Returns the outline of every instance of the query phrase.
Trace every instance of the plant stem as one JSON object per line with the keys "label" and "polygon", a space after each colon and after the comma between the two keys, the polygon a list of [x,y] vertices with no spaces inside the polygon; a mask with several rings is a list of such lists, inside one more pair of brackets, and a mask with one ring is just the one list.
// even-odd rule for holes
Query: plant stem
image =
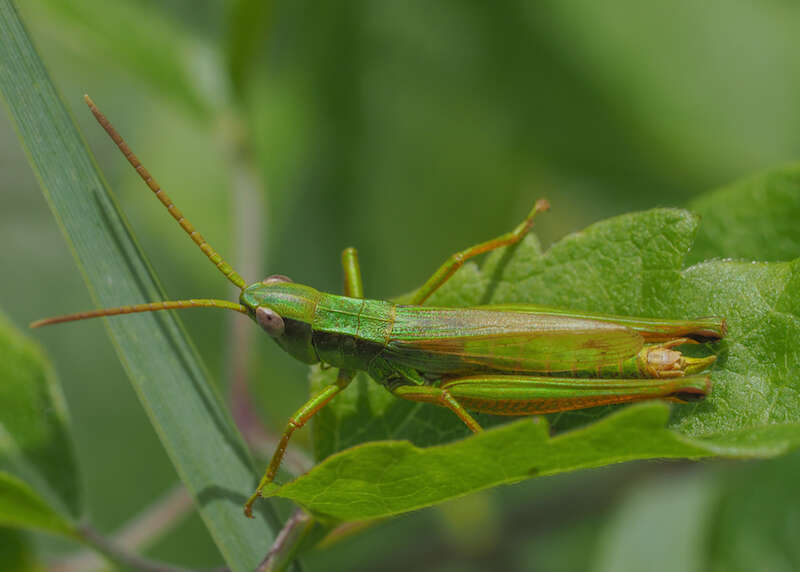
{"label": "plant stem", "polygon": [[[112,540],[105,537],[88,525],[84,525],[79,528],[79,534],[83,540],[111,561],[118,564],[146,572],[190,572],[191,569],[184,568],[171,565],[145,558],[127,550]],[[219,572],[226,569],[215,569]]]}
{"label": "plant stem", "polygon": [[301,546],[318,523],[310,514],[301,509],[297,509],[287,521],[279,533],[269,551],[255,572],[280,572],[286,569],[292,562]]}
{"label": "plant stem", "polygon": [[[116,551],[124,553],[136,559],[135,552],[143,548],[175,526],[188,514],[192,507],[192,500],[183,486],[177,485],[159,499],[123,525],[111,539],[103,538],[105,545],[113,545]],[[101,570],[107,567],[105,560],[94,551],[84,550],[55,561],[49,568],[50,572],[83,572],[93,570]],[[95,530],[88,526],[83,526],[80,530],[81,538],[103,555],[107,553],[90,539],[102,538]],[[177,570],[180,568],[168,567],[167,570]]]}

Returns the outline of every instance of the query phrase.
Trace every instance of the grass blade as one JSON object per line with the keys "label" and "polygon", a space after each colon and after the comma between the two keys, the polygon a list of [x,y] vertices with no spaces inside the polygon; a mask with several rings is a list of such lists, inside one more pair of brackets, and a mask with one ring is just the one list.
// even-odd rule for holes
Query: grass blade
{"label": "grass blade", "polygon": [[[116,350],[166,450],[229,566],[234,570],[252,570],[266,552],[273,536],[269,526],[275,516],[265,507],[256,522],[242,516],[241,505],[255,483],[255,474],[248,452],[212,386],[200,358],[173,314],[159,313],[107,320],[107,327]],[[162,292],[97,168],[92,157],[39,58],[10,0],[0,1],[0,89],[38,180],[83,274],[91,294],[98,306],[113,306],[162,299]]]}

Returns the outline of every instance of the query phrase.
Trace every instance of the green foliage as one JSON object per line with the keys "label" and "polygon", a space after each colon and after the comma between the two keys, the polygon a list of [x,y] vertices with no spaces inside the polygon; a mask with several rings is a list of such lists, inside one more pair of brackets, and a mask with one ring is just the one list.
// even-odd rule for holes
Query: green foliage
{"label": "green foliage", "polygon": [[710,494],[715,501],[706,536],[708,542],[703,569],[719,571],[743,571],[756,569],[773,570],[792,570],[800,567],[800,548],[796,542],[800,529],[800,492],[792,476],[800,472],[800,454],[794,453],[785,457],[761,464],[727,468],[715,472],[713,482],[715,490]]}
{"label": "green foliage", "polygon": [[[217,144],[220,125],[229,119],[219,101],[236,100],[236,118],[251,129],[254,162],[266,177],[268,209],[250,209],[268,235],[265,268],[331,291],[339,286],[337,255],[343,246],[359,246],[369,296],[382,297],[410,288],[452,250],[507,229],[537,195],[550,197],[555,211],[538,225],[544,243],[595,220],[632,209],[681,204],[699,190],[797,157],[797,82],[784,70],[797,68],[797,11],[785,3],[740,4],[678,1],[661,10],[629,0],[503,4],[346,2],[327,7],[307,2],[166,3],[35,0],[19,4],[70,106],[84,90],[97,95],[181,206],[218,248],[236,233],[237,219],[224,216],[230,177]],[[756,177],[688,203],[702,221],[688,255],[653,248],[673,264],[644,260],[611,233],[614,247],[604,265],[592,259],[593,251],[542,257],[533,239],[508,258],[464,269],[440,300],[462,305],[506,293],[559,304],[683,316],[713,306],[730,318],[732,338],[714,347],[721,357],[713,373],[715,393],[704,405],[674,407],[669,421],[654,431],[685,444],[685,434],[718,453],[777,455],[792,444],[796,421],[795,308],[798,201],[796,166]],[[790,487],[796,466],[778,461],[765,470],[725,464],[702,485],[726,491],[719,503],[705,500],[691,480],[665,479],[658,494],[638,496],[644,516],[593,543],[591,523],[572,535],[569,486],[559,491],[558,523],[546,512],[546,530],[498,539],[489,569],[512,569],[516,553],[549,551],[553,570],[596,561],[594,568],[655,563],[648,550],[677,567],[725,568],[796,562],[783,534],[791,534]],[[104,346],[97,326],[82,325],[80,337],[60,329],[42,334],[58,366],[79,425],[90,513],[101,523],[119,523],[175,475]],[[5,305],[18,324],[46,315],[83,308],[88,302],[58,242],[24,190],[28,170],[16,156],[4,153],[2,224],[0,266],[25,279],[0,283]],[[361,376],[315,427],[315,453],[321,459],[348,446],[377,439],[407,439],[419,446],[446,444],[467,434],[450,413],[430,405],[402,403]],[[117,158],[107,164],[119,171],[133,198],[125,207],[172,294],[197,295],[219,286],[171,227],[169,221]],[[266,340],[259,340],[253,397],[274,431],[306,394],[301,373]],[[342,568],[380,568],[402,545],[393,528],[386,527],[341,550]],[[218,349],[226,330],[217,314],[186,314],[201,351],[216,372],[225,354]],[[436,541],[435,510],[392,522],[408,525],[408,552],[419,554]],[[204,438],[200,413],[155,429],[190,449]],[[171,537],[177,559],[204,558],[199,547],[213,545],[196,524],[192,532]],[[547,421],[558,434],[606,416],[603,410],[550,416]],[[100,295],[130,280],[130,276],[83,272]],[[174,405],[137,386],[152,418],[164,419]],[[483,569],[460,549],[442,554],[435,555],[452,569]],[[115,300],[126,303],[160,293],[141,283]],[[497,508],[499,521],[533,500],[524,494]],[[528,294],[499,279],[514,268],[532,287]],[[622,550],[632,528],[639,532],[643,559]],[[547,490],[549,478],[491,492]],[[578,276],[585,272],[609,291],[585,293]],[[582,488],[594,488],[596,472],[583,472],[557,480],[560,484],[585,475]],[[157,395],[166,400],[193,400],[185,387]],[[603,491],[587,504],[599,507],[588,523],[602,522]],[[228,433],[226,417],[206,394],[222,433]],[[724,472],[744,473],[739,488],[725,485]],[[709,263],[687,271],[692,263],[731,257],[745,264]],[[516,261],[524,252],[537,270],[529,275]],[[700,290],[705,294],[685,307],[674,300]],[[638,238],[673,241],[672,233],[658,231]],[[629,465],[605,472],[627,481]],[[15,67],[14,59],[1,58],[0,76]],[[622,296],[613,276],[633,286]],[[681,233],[697,224],[679,215]],[[733,321],[756,325],[747,336]],[[575,431],[586,438],[595,429],[590,424]],[[236,527],[237,501],[231,501],[231,524]],[[485,427],[508,420],[480,417]],[[52,121],[47,111],[34,117],[40,124]],[[79,122],[92,118],[74,105]],[[786,265],[748,265],[749,259]],[[159,328],[173,323],[165,317],[155,319]],[[657,474],[671,466],[647,464]],[[172,377],[151,382],[172,386]]]}
{"label": "green foliage", "polygon": [[[715,478],[696,472],[677,473],[668,477],[672,486],[664,486],[667,479],[654,479],[632,489],[610,519],[603,535],[603,542],[593,569],[599,572],[648,570],[656,571],[680,570],[688,572],[701,572],[708,569],[704,563],[709,541],[709,534],[717,492]],[[675,489],[679,490],[681,494],[675,495]]]}
{"label": "green foliage", "polygon": [[800,553],[796,541],[800,519],[800,501],[794,480],[786,477],[800,471],[800,454],[794,453],[782,458],[758,464],[722,465],[704,473],[693,471],[650,480],[634,487],[609,520],[595,570],[631,571],[646,568],[655,572],[674,570],[700,571],[793,570],[800,566]]}
{"label": "green foliage", "polygon": [[[436,449],[436,462],[425,463],[419,450],[395,443],[362,447],[334,457],[275,493],[296,500],[312,511],[342,520],[375,517],[417,508],[495,484],[519,480],[527,475],[547,474],[639,458],[720,456],[768,456],[782,453],[800,443],[800,353],[796,344],[800,337],[800,262],[764,263],[713,261],[686,267],[685,260],[697,232],[698,218],[684,210],[660,209],[616,217],[569,236],[542,253],[537,240],[531,237],[518,246],[491,255],[480,271],[474,265],[463,270],[429,303],[456,306],[495,303],[531,303],[614,314],[665,317],[725,316],[730,331],[724,340],[711,348],[719,355],[712,374],[714,393],[702,403],[674,407],[666,432],[686,447],[678,450],[650,440],[653,424],[666,423],[667,417],[649,417],[647,432],[636,426],[641,419],[631,413],[631,441],[615,441],[615,434],[623,434],[628,417],[617,417],[614,432],[604,431],[602,422],[568,434],[575,442],[591,443],[594,461],[576,465],[555,443],[547,446],[546,431],[534,436],[505,435],[509,428],[471,439],[484,445],[478,453],[458,443]],[[343,446],[381,439],[408,439],[420,446],[450,441],[460,423],[450,412],[425,405],[393,402],[378,385],[361,383],[349,400],[334,403],[321,415],[316,430],[319,457],[324,457]],[[712,195],[705,203],[711,212],[716,201],[720,206],[718,218],[724,217],[730,193],[738,193],[745,202],[750,195],[774,197],[784,205],[782,191],[786,177],[777,171],[745,187]],[[608,407],[550,416],[553,429],[560,430],[582,425],[608,412]],[[317,386],[327,381],[332,372],[314,372],[311,379]],[[619,458],[620,444],[627,443],[629,455]],[[740,236],[748,233],[746,222],[740,222]],[[482,474],[484,467],[491,467],[492,479]],[[339,489],[333,474],[345,481]],[[504,447],[506,441],[521,460]],[[359,491],[363,492],[373,503],[363,501]],[[497,457],[485,454],[489,451],[503,452]],[[707,249],[712,247],[714,239],[706,238]],[[782,213],[776,206],[767,212]]]}
{"label": "green foliage", "polygon": [[665,171],[671,172],[678,184],[686,173],[699,171],[713,182],[713,175],[737,168],[741,174],[786,160],[785,146],[790,140],[796,143],[795,126],[800,117],[798,85],[789,77],[771,70],[795,66],[800,43],[796,30],[798,11],[783,4],[733,4],[720,0],[712,0],[699,6],[689,0],[679,0],[654,6],[632,0],[613,0],[603,3],[581,0],[574,2],[550,2],[547,7],[555,13],[556,28],[563,47],[585,74],[591,77],[610,98],[623,108],[633,124],[646,125],[645,145]]}
{"label": "green foliage", "polygon": [[7,528],[0,528],[0,567],[4,570],[12,570],[16,572],[34,572],[42,569],[37,565],[32,544],[26,536],[18,530]]}
{"label": "green foliage", "polygon": [[[92,30],[93,57],[105,58],[112,57],[114,65],[127,67],[136,77],[144,80],[181,103],[183,109],[201,119],[208,118],[207,93],[202,93],[192,77],[201,64],[198,60],[203,55],[202,44],[183,28],[166,18],[156,6],[123,0],[100,6],[85,2],[68,3],[49,0],[43,0],[40,5],[48,11],[50,17],[60,22],[70,30]],[[122,36],[118,31],[123,27],[130,32]]]}
{"label": "green foliage", "polygon": [[796,258],[800,252],[800,227],[797,223],[800,218],[800,165],[795,164],[781,169],[774,169],[703,195],[690,202],[690,209],[703,219],[689,257],[691,263],[713,258],[728,258],[764,261],[787,261]]}
{"label": "green foliage", "polygon": [[63,396],[51,366],[36,345],[13,328],[4,315],[0,313],[0,401],[0,461],[7,462],[33,479],[41,479],[75,518],[81,511],[81,496],[72,444],[70,439],[66,408]]}
{"label": "green foliage", "polygon": [[254,75],[250,69],[258,55],[260,44],[270,35],[261,33],[265,18],[272,6],[272,2],[261,0],[234,0],[228,5],[229,27],[226,42],[226,49],[227,67],[231,86],[238,96],[242,96],[248,80]]}

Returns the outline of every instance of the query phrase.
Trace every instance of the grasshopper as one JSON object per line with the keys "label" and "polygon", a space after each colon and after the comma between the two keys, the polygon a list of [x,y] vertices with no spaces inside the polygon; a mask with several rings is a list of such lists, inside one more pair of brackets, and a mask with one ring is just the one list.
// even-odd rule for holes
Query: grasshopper
{"label": "grasshopper", "polygon": [[714,363],[716,356],[698,357],[684,356],[677,346],[718,340],[726,334],[725,318],[712,317],[684,320],[614,316],[521,304],[488,305],[465,308],[424,306],[425,302],[470,258],[520,241],[530,230],[537,214],[550,208],[546,200],[539,200],[523,222],[510,232],[453,254],[413,295],[409,305],[365,298],[356,249],[346,248],[341,256],[345,279],[344,295],[325,293],[277,274],[249,285],[208,243],[177,208],[95,104],[85,96],[91,112],[167,210],[224,276],[241,290],[238,302],[213,299],[193,299],[155,302],[79,313],[36,321],[32,327],[105,316],[182,308],[213,307],[237,311],[250,317],[291,356],[307,364],[321,363],[338,369],[337,381],[310,398],[290,419],[261,481],[243,509],[252,518],[252,505],[275,478],[292,434],[349,385],[357,371],[363,371],[398,398],[448,407],[473,433],[482,429],[469,411],[516,416],[555,412],[658,398],[681,403],[698,400],[712,392],[710,377],[700,374]]}

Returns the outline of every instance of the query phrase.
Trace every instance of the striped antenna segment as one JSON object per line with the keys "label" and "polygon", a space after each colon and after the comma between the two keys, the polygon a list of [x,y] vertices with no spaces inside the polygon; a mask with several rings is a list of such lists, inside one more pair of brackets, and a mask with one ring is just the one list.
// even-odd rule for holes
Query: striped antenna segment
{"label": "striped antenna segment", "polygon": [[231,282],[241,289],[246,288],[246,283],[243,279],[211,246],[184,216],[142,164],[123,139],[100,110],[96,106],[89,96],[85,94],[84,98],[91,111],[99,123],[105,130],[148,186],[155,194],[173,217],[205,254],[225,276]]}
{"label": "striped antenna segment", "polygon": [[38,320],[30,324],[31,329],[49,325],[93,318],[125,314],[197,307],[212,307],[233,310],[246,314],[248,313],[247,308],[237,303],[215,299],[190,299],[184,300],[156,302],[84,312]]}

